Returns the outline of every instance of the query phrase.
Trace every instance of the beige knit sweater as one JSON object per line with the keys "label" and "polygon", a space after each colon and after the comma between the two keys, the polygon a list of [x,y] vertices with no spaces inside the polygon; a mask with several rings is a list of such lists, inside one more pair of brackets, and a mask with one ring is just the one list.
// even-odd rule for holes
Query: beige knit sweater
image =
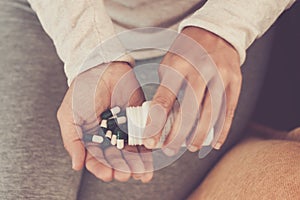
{"label": "beige knit sweater", "polygon": [[[93,52],[96,46],[107,39],[115,35],[114,27],[112,21],[106,11],[102,0],[28,0],[38,16],[44,29],[52,39],[56,47],[57,53],[65,65],[65,72],[68,79],[68,85],[81,72],[83,63],[86,65],[84,70],[94,67],[98,64],[110,62],[114,60],[125,61],[134,65],[134,60],[131,56],[125,55],[126,49],[119,51],[123,48],[121,42],[116,39],[111,42],[110,50]],[[240,55],[241,65],[245,59],[245,51],[255,39],[259,37],[267,30],[283,11],[291,6],[296,0],[209,0],[206,4],[192,15],[188,17],[180,23],[179,31],[188,26],[195,26],[204,28],[222,37],[234,46]],[[156,11],[151,9],[144,14],[156,15]],[[130,3],[137,2],[140,0],[131,0]],[[173,2],[165,6],[174,6]],[[187,5],[192,2],[186,1]],[[148,1],[143,1],[144,4]]]}

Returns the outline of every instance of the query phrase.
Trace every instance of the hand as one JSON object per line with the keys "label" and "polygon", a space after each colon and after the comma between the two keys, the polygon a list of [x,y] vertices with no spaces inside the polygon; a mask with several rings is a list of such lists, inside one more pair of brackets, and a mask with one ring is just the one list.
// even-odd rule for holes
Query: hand
{"label": "hand", "polygon": [[57,117],[60,125],[63,142],[65,147],[72,159],[72,168],[75,170],[81,170],[85,164],[86,168],[97,177],[105,181],[110,181],[114,179],[121,181],[127,181],[132,175],[134,179],[139,179],[143,182],[149,182],[153,176],[152,169],[152,157],[142,153],[147,150],[142,147],[132,147],[126,146],[124,150],[120,151],[114,146],[109,147],[103,151],[99,146],[89,145],[86,147],[88,151],[86,151],[81,139],[83,134],[96,132],[98,126],[100,113],[111,107],[118,106],[123,107],[131,105],[140,105],[144,100],[144,96],[135,77],[132,69],[127,63],[121,62],[112,62],[114,63],[100,65],[80,74],[72,83],[66,94],[62,103],[57,113]]}
{"label": "hand", "polygon": [[[238,54],[234,48],[227,42],[218,36],[208,31],[195,27],[188,27],[183,30],[161,62],[159,73],[161,83],[153,99],[145,131],[145,145],[148,149],[155,147],[161,135],[161,131],[165,121],[177,97],[178,91],[185,85],[184,95],[181,104],[181,117],[177,117],[165,142],[163,148],[164,152],[168,155],[172,155],[176,153],[184,142],[187,141],[188,149],[193,152],[200,149],[205,138],[210,129],[214,126],[215,132],[215,137],[212,146],[216,149],[220,149],[225,140],[230,129],[239,97],[242,79]],[[222,104],[227,106],[223,116],[224,121],[220,120],[222,113]],[[201,111],[201,115],[197,114],[197,111]],[[192,135],[188,134],[193,130]]]}

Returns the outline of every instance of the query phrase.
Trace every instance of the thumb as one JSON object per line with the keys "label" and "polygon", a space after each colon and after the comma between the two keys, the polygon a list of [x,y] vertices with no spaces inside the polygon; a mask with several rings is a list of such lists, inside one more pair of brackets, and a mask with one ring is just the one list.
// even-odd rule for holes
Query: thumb
{"label": "thumb", "polygon": [[71,157],[72,161],[72,169],[76,170],[77,171],[81,170],[83,168],[85,159],[85,149],[80,139],[77,139],[79,140],[73,142],[70,146],[71,147],[67,147],[65,144],[65,147],[69,153]]}
{"label": "thumb", "polygon": [[85,159],[85,154],[86,154],[84,146],[80,138],[82,137],[82,133],[81,128],[75,125],[72,122],[66,121],[64,117],[60,117],[63,115],[59,110],[58,112],[57,116],[60,127],[63,143],[65,148],[71,157],[72,161],[72,168],[77,171],[81,170],[83,168]]}

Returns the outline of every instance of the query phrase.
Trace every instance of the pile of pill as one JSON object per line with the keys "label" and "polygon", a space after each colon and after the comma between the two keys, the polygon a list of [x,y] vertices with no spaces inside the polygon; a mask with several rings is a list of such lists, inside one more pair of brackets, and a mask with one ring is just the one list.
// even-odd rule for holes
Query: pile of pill
{"label": "pile of pill", "polygon": [[[147,119],[151,101],[145,101],[141,106],[131,107],[127,107],[125,112],[121,112],[121,108],[117,106],[106,110],[102,113],[100,115],[101,120],[99,124],[100,128],[99,129],[98,134],[94,135],[88,134],[83,134],[83,142],[90,142],[100,144],[101,148],[105,148],[112,145],[117,147],[119,149],[124,149],[125,144],[130,145],[143,145],[143,134]],[[161,133],[162,134],[155,148],[161,148],[174,122],[179,109],[179,105],[173,107],[168,117],[164,127]],[[206,146],[210,145],[213,139],[214,135],[214,129],[212,128],[208,134],[205,140],[202,145]],[[182,146],[186,146],[186,144],[182,144]]]}
{"label": "pile of pill", "polygon": [[120,107],[117,106],[113,108],[105,110],[100,116],[101,118],[100,124],[99,122],[100,127],[97,135],[85,134],[83,137],[83,141],[86,142],[91,142],[101,144],[102,147],[106,147],[112,145],[116,146],[119,149],[123,149],[128,139],[127,133],[122,130],[125,128],[120,128],[120,124],[121,125],[126,123],[126,117],[124,116],[118,116],[118,115],[121,111]]}

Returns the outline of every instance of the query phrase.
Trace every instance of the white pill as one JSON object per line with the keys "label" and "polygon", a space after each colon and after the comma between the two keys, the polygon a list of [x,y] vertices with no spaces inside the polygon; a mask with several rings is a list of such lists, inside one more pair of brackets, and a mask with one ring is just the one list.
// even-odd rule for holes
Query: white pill
{"label": "white pill", "polygon": [[112,138],[112,132],[113,131],[109,130],[107,131],[105,136],[110,139]]}
{"label": "white pill", "polygon": [[124,147],[124,140],[122,139],[118,139],[117,142],[117,148],[119,149],[123,149]]}
{"label": "white pill", "polygon": [[97,135],[93,135],[92,140],[92,142],[99,143],[99,144],[103,142],[104,140],[105,139],[101,136]]}
{"label": "white pill", "polygon": [[122,124],[126,123],[127,120],[125,116],[121,116],[121,117],[116,118],[118,124]]}
{"label": "white pill", "polygon": [[110,110],[112,114],[112,115],[116,115],[116,114],[120,113],[121,110],[119,106],[117,106],[111,109]]}
{"label": "white pill", "polygon": [[111,142],[112,145],[116,145],[117,143],[117,139],[116,135],[112,135]]}
{"label": "white pill", "polygon": [[114,108],[105,110],[104,112],[100,114],[101,119],[108,119],[114,116],[120,112],[121,111],[120,107],[117,106],[115,107]]}
{"label": "white pill", "polygon": [[100,124],[101,127],[106,128],[107,128],[107,120],[102,120]]}

